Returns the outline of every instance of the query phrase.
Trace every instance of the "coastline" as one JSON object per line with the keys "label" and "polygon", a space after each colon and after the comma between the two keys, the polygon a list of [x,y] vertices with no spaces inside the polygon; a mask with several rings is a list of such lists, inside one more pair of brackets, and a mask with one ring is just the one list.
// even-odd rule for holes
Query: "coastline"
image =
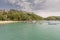
{"label": "coastline", "polygon": [[1,24],[13,23],[19,22],[21,21],[0,21],[0,25]]}
{"label": "coastline", "polygon": [[34,23],[37,21],[0,21],[0,24],[3,24],[14,23],[20,22],[31,23],[31,22]]}
{"label": "coastline", "polygon": [[22,22],[26,22],[27,23],[31,21],[0,21],[0,24],[4,24],[13,23]]}

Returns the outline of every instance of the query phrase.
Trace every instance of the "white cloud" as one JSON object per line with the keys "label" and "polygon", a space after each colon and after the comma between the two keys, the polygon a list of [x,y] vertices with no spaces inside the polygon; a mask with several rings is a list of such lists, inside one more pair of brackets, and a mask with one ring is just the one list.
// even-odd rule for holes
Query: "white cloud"
{"label": "white cloud", "polygon": [[49,12],[56,11],[60,11],[60,0],[7,0],[5,1],[12,5],[19,6],[19,8],[21,8],[22,10],[33,11],[31,10],[36,11],[38,11],[38,10],[42,11],[40,10]]}
{"label": "white cloud", "polygon": [[19,8],[23,9],[21,10],[32,11],[33,10],[36,14],[44,17],[51,16],[60,16],[60,0],[4,0],[5,2],[12,5],[19,6]]}
{"label": "white cloud", "polygon": [[[31,10],[30,11],[34,9],[37,9],[38,5],[40,8],[39,4],[42,5],[41,2],[42,4],[43,0],[31,0],[34,2],[32,3],[31,4],[30,0],[29,1],[28,3],[28,0],[7,0],[5,1],[12,5],[17,5],[21,7],[23,11],[24,10],[29,10],[27,11]],[[34,5],[32,4],[34,3]],[[41,7],[42,7],[42,6],[41,5]]]}
{"label": "white cloud", "polygon": [[52,11],[60,11],[60,0],[46,0],[45,5],[47,10]]}
{"label": "white cloud", "polygon": [[21,7],[23,11],[24,10],[28,10],[27,11],[32,9],[30,8],[32,8],[30,4],[32,4],[26,1],[28,0],[15,0],[11,1],[13,0],[8,0],[9,3],[13,5],[17,5]]}
{"label": "white cloud", "polygon": [[39,15],[43,17],[54,16],[60,16],[60,12],[34,12],[38,15]]}
{"label": "white cloud", "polygon": [[40,3],[41,3],[45,0],[35,0],[34,2],[35,4]]}

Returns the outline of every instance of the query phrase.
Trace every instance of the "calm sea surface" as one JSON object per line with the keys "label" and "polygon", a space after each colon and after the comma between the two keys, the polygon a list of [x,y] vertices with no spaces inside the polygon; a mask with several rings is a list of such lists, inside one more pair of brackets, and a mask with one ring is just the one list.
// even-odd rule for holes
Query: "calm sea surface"
{"label": "calm sea surface", "polygon": [[0,25],[0,40],[60,40],[60,24],[54,25],[49,25],[46,23],[41,23],[43,24],[37,23],[14,23],[10,24],[6,24]]}

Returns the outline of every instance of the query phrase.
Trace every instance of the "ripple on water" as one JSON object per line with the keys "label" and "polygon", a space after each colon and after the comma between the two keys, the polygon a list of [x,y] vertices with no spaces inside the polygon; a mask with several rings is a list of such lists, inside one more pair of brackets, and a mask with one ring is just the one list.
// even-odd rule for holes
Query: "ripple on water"
{"label": "ripple on water", "polygon": [[41,24],[37,23],[38,24],[30,23],[13,23],[15,24],[11,23],[13,24],[8,24],[0,25],[0,40],[60,40],[60,25],[49,25],[46,23]]}

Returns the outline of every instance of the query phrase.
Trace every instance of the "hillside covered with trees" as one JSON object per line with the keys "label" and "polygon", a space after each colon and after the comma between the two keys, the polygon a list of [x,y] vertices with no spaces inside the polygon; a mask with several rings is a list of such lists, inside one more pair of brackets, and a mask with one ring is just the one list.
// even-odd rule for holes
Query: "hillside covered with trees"
{"label": "hillside covered with trees", "polygon": [[46,20],[60,20],[60,16],[50,16],[46,18],[43,19]]}
{"label": "hillside covered with trees", "polygon": [[0,20],[5,21],[23,21],[36,20],[42,20],[43,18],[31,12],[20,11],[12,9],[8,11],[2,10],[4,11],[0,11]]}
{"label": "hillside covered with trees", "polygon": [[44,18],[35,14],[32,12],[19,11],[18,10],[10,9],[9,11],[1,10],[0,11],[0,21],[28,21],[32,20],[30,21],[37,20],[35,21],[44,20],[60,20],[60,16],[50,16],[46,18]]}

